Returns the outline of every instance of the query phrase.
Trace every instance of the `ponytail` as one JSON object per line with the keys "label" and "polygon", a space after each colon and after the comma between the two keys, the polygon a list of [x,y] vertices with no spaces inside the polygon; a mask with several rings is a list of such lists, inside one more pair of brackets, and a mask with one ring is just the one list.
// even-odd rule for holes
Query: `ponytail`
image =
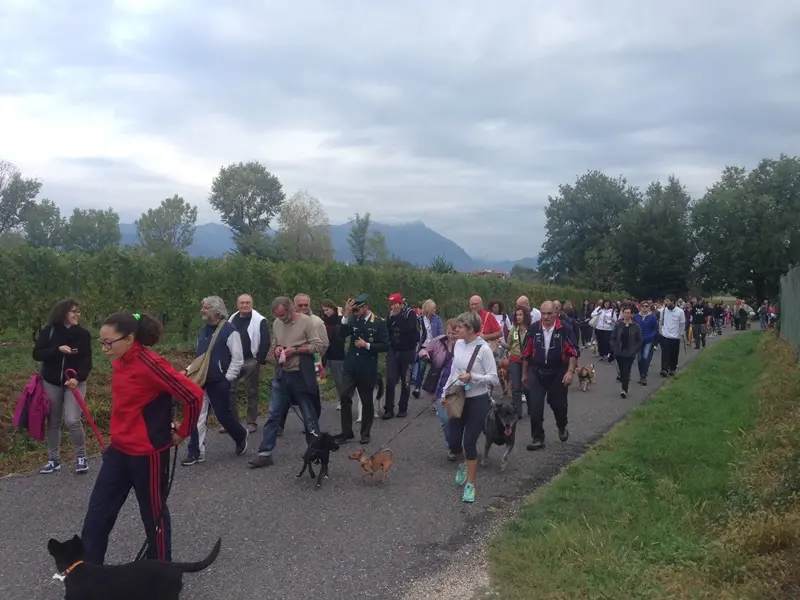
{"label": "ponytail", "polygon": [[163,333],[163,326],[159,320],[145,313],[132,313],[123,311],[112,314],[104,320],[103,325],[113,326],[121,335],[133,335],[136,341],[145,346],[152,346],[158,343]]}

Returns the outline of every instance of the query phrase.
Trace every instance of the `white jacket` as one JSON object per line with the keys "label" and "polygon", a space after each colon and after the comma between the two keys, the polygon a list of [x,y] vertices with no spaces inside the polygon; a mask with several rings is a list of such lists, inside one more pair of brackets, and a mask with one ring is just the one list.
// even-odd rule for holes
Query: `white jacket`
{"label": "white jacket", "polygon": [[671,309],[663,308],[659,309],[659,319],[660,325],[659,330],[662,336],[669,339],[680,339],[685,333],[685,313],[683,309],[676,306]]}

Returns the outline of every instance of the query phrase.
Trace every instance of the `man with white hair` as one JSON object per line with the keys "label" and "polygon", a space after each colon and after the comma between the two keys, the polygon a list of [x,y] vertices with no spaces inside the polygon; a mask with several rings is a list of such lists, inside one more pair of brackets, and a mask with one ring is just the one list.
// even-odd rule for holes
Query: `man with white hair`
{"label": "man with white hair", "polygon": [[228,312],[223,300],[217,296],[211,296],[203,299],[201,306],[201,313],[205,322],[198,337],[197,357],[209,352],[208,370],[203,388],[205,393],[203,405],[197,426],[191,433],[187,456],[181,463],[184,467],[205,462],[205,438],[209,405],[213,409],[217,419],[236,444],[235,449],[237,455],[241,455],[246,451],[248,434],[244,427],[238,422],[230,408],[231,385],[239,375],[244,361],[240,336],[235,327],[227,320]]}

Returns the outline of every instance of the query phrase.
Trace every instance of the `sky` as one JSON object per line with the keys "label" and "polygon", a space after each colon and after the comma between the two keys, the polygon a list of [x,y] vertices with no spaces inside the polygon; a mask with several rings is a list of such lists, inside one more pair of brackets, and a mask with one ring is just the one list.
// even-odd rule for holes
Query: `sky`
{"label": "sky", "polygon": [[342,223],[359,211],[387,223],[421,220],[477,257],[514,259],[538,254],[545,232],[544,205],[559,186],[594,168],[641,186],[675,173],[694,195],[701,195],[728,163],[753,168],[761,157],[798,153],[800,141],[800,3],[795,0],[676,0],[667,4],[637,0],[481,1],[255,0],[1,0],[0,5],[0,156],[45,183],[40,196],[54,200],[66,214],[76,207],[116,209],[127,223],[176,192],[199,207],[199,223],[220,220],[206,201],[212,180],[223,165],[257,159],[280,179],[288,196],[302,188],[320,199],[333,223]]}

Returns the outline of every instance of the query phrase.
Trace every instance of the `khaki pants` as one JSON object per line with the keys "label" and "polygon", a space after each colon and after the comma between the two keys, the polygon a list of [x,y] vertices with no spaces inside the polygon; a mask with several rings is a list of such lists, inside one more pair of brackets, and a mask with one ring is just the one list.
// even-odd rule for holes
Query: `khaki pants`
{"label": "khaki pants", "polygon": [[238,378],[231,384],[230,401],[230,407],[233,414],[237,421],[239,421],[238,400],[238,393],[239,382],[243,380],[247,398],[247,424],[256,424],[258,416],[259,393],[260,371],[261,365],[253,358],[248,358],[244,362]]}

